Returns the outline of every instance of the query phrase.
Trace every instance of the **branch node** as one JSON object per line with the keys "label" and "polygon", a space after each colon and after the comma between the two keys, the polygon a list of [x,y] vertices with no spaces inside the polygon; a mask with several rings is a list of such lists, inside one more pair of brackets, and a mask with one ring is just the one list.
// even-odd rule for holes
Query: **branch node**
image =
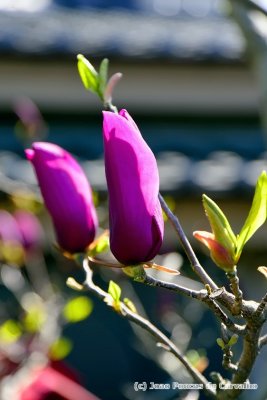
{"label": "branch node", "polygon": [[232,306],[232,314],[238,316],[242,316],[242,310],[243,294],[239,286],[239,280],[236,267],[231,272],[227,272],[226,275],[230,282],[230,287],[232,292],[235,297],[235,301],[233,305]]}

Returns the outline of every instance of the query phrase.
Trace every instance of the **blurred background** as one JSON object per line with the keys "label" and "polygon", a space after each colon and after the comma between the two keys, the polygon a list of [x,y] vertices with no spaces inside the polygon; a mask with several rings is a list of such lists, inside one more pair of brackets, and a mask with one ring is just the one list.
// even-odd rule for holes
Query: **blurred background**
{"label": "blurred background", "polygon": [[[48,269],[54,292],[59,293],[64,304],[75,295],[64,286],[68,275],[83,276],[71,263],[59,255],[53,246],[53,232],[50,220],[43,209],[34,173],[24,156],[24,149],[34,140],[48,140],[58,144],[78,157],[95,191],[102,227],[107,228],[107,197],[103,161],[101,104],[95,96],[84,90],[76,67],[76,55],[82,52],[96,67],[105,56],[110,59],[110,74],[122,71],[123,77],[116,88],[113,101],[118,108],[127,108],[157,157],[161,181],[161,191],[179,217],[188,236],[211,275],[222,285],[226,284],[224,274],[218,271],[192,237],[193,230],[209,230],[201,204],[201,194],[205,193],[215,199],[228,217],[236,233],[241,229],[249,209],[257,177],[267,166],[266,150],[267,120],[267,30],[267,1],[231,0],[40,0],[0,0],[0,205],[13,219],[16,212],[31,212],[41,225],[42,232],[37,258],[31,259],[31,263],[43,264],[43,270]],[[105,400],[186,398],[191,400],[205,397],[194,392],[183,393],[159,392],[133,393],[133,381],[165,383],[174,380],[187,383],[189,379],[182,367],[144,336],[93,298],[90,303],[93,309],[88,318],[75,324],[58,322],[73,348],[66,356],[64,363],[79,376],[79,382],[99,398]],[[182,350],[197,349],[188,355],[207,375],[221,364],[221,355],[215,339],[220,335],[215,319],[205,307],[161,290],[133,285],[118,274],[122,288],[149,317],[171,335]],[[1,316],[2,328],[7,321],[21,319],[19,290],[12,281],[33,279],[36,285],[26,289],[42,298],[38,273],[33,278],[25,265],[28,255],[22,244],[23,261],[14,258],[14,247],[2,257]],[[266,263],[267,228],[263,227],[248,244],[240,263],[241,287],[247,298],[261,299],[266,290],[266,283],[255,268]],[[171,267],[181,267],[182,280],[193,288],[199,287],[167,222],[166,237],[159,261]],[[267,385],[263,375],[265,348],[256,365],[250,382],[259,384],[256,399],[266,399]],[[26,352],[17,363],[13,360],[17,339],[12,341],[10,353],[4,352],[6,342],[2,342],[3,363],[15,362],[16,366],[2,373],[3,377],[16,370],[28,356]],[[98,271],[97,278],[103,287],[115,275],[109,271]],[[54,399],[70,398],[55,393],[50,397],[35,397]],[[20,333],[19,338],[25,345],[25,333]],[[0,236],[3,242],[6,234],[0,227]],[[49,296],[45,293],[43,301],[46,307]],[[245,393],[241,399],[249,398],[250,393]],[[8,271],[6,264],[16,266]],[[11,385],[3,378],[5,388]]]}

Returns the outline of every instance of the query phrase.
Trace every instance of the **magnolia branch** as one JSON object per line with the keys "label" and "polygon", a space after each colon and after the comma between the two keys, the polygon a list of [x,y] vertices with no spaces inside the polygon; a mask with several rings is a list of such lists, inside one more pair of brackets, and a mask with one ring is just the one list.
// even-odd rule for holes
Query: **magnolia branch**
{"label": "magnolia branch", "polygon": [[177,216],[172,213],[164,199],[160,193],[159,198],[162,208],[166,214],[174,228],[174,229],[178,236],[181,244],[190,262],[193,269],[199,277],[204,284],[208,284],[212,290],[217,290],[218,288],[216,284],[206,272],[201,265],[194,252],[189,241],[186,236],[181,225],[179,220]]}
{"label": "magnolia branch", "polygon": [[261,316],[264,319],[266,319],[265,310],[266,310],[267,300],[267,293],[266,293],[260,302],[254,314],[254,319],[256,320],[261,319]]}
{"label": "magnolia branch", "polygon": [[258,346],[259,350],[265,345],[267,344],[267,334],[263,335],[262,337],[260,337]]}
{"label": "magnolia branch", "polygon": [[239,279],[237,273],[236,266],[232,272],[228,272],[226,275],[230,282],[230,287],[235,297],[235,303],[232,309],[233,316],[234,315],[239,315],[241,312],[242,308],[243,294],[239,286]]}
{"label": "magnolia branch", "polygon": [[206,289],[203,289],[198,291],[190,289],[180,285],[167,282],[156,279],[146,274],[144,281],[142,283],[149,285],[149,286],[160,287],[177,292],[184,295],[198,300],[204,303],[212,310],[219,320],[221,322],[225,324],[229,330],[241,336],[244,332],[244,327],[234,323],[225,313],[212,297],[211,297]]}
{"label": "magnolia branch", "polygon": [[[164,349],[166,349],[171,353],[182,363],[189,373],[197,383],[203,384],[203,389],[205,390],[206,394],[213,398],[216,398],[216,393],[214,389],[210,388],[209,382],[196,368],[192,366],[171,340],[166,336],[156,327],[150,322],[146,319],[129,309],[124,303],[120,302],[119,307],[119,313],[124,317],[130,321],[138,325],[151,334],[158,341],[163,345]],[[93,272],[90,267],[87,259],[84,259],[83,264],[83,268],[86,275],[86,278],[83,285],[76,284],[76,289],[87,289],[98,297],[102,300],[106,302],[111,296],[110,294],[98,286],[94,284],[93,279]]]}
{"label": "magnolia branch", "polygon": [[[162,208],[166,214],[172,225],[174,229],[177,234],[182,246],[193,269],[199,277],[203,283],[209,287],[212,293],[215,293],[216,295],[216,301],[225,307],[231,313],[236,304],[236,298],[232,293],[227,292],[225,288],[219,288],[209,275],[206,272],[199,262],[191,245],[184,232],[179,220],[177,216],[174,215],[161,195],[159,193],[159,198]],[[242,315],[247,316],[251,316],[255,311],[259,303],[252,301],[244,301],[244,300],[238,303],[241,308]],[[218,291],[221,293],[218,295],[216,294]]]}
{"label": "magnolia branch", "polygon": [[201,302],[207,295],[207,291],[206,289],[198,290],[193,290],[181,285],[176,284],[160,280],[146,274],[142,283],[146,284],[150,286],[159,287],[173,291],[185,295],[185,296],[200,300]]}

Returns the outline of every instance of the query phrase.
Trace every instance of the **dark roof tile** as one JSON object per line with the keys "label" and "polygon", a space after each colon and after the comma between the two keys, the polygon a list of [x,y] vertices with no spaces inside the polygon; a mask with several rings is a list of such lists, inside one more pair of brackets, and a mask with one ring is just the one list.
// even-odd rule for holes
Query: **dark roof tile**
{"label": "dark roof tile", "polygon": [[152,58],[168,57],[179,60],[215,60],[223,61],[239,60],[242,56],[244,49],[244,40],[237,27],[232,21],[221,16],[208,16],[204,18],[184,17],[171,18],[143,13],[132,13],[128,11],[93,10],[89,11],[59,8],[36,13],[0,12],[0,50],[11,53],[15,52],[24,55],[45,55],[50,56],[83,53],[93,56],[111,56],[135,57],[147,59]]}

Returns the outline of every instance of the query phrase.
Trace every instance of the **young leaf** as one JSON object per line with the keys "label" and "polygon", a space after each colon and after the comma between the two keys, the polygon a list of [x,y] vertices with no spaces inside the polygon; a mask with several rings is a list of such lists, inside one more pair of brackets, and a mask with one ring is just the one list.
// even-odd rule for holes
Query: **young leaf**
{"label": "young leaf", "polygon": [[223,340],[221,338],[217,338],[216,341],[219,346],[220,348],[221,346],[222,351],[225,347],[225,344]]}
{"label": "young leaf", "polygon": [[[114,90],[117,84],[122,77],[122,74],[118,72],[117,72],[110,77],[106,85],[105,90],[103,96],[105,102],[109,103],[112,101],[113,93]],[[117,111],[116,106],[114,111],[117,112],[116,109]]]}
{"label": "young leaf", "polygon": [[230,347],[237,343],[238,339],[238,335],[237,334],[233,334],[227,344],[229,347]]}
{"label": "young leaf", "polygon": [[99,68],[99,93],[103,101],[103,99],[105,90],[107,82],[108,72],[108,70],[109,60],[106,58],[102,60],[102,61]]}
{"label": "young leaf", "polygon": [[45,322],[46,318],[46,316],[44,308],[37,304],[32,304],[32,305],[27,311],[23,319],[23,326],[26,331],[33,333],[37,332],[41,330]]}
{"label": "young leaf", "polygon": [[51,346],[50,345],[49,353],[49,357],[53,360],[55,361],[64,359],[71,351],[73,346],[71,341],[69,339],[62,337],[53,342]]}
{"label": "young leaf", "polygon": [[234,249],[236,245],[236,237],[232,230],[231,226],[223,212],[215,202],[207,196],[203,194],[203,205],[211,226],[213,232],[217,242],[218,242],[222,245],[227,249]]}
{"label": "young leaf", "polygon": [[248,216],[243,227],[242,228],[237,238],[237,246],[236,255],[237,259],[238,259],[246,242],[250,239],[253,235],[265,221],[267,216],[266,212],[267,202],[267,176],[264,170],[258,179],[256,186],[255,193],[253,199],[251,208]]}
{"label": "young leaf", "polygon": [[5,342],[6,344],[15,342],[21,337],[22,333],[23,333],[20,325],[17,321],[10,319],[4,322],[0,327],[0,341],[4,346]]}
{"label": "young leaf", "polygon": [[98,94],[99,82],[98,78],[98,74],[94,67],[93,66],[83,55],[79,54],[77,57],[78,61],[77,66],[78,66],[78,70],[82,81],[86,89],[90,90],[97,94]]}
{"label": "young leaf", "polygon": [[92,301],[87,297],[85,296],[80,296],[70,300],[65,306],[63,310],[63,314],[66,320],[71,323],[75,323],[81,321],[85,319],[91,314],[93,307]]}
{"label": "young leaf", "polygon": [[123,301],[124,303],[132,312],[137,313],[137,310],[133,302],[129,299],[128,298],[124,298]]}
{"label": "young leaf", "polygon": [[115,302],[119,302],[120,300],[121,292],[121,288],[115,282],[111,280],[109,283],[108,292],[111,296]]}
{"label": "young leaf", "polygon": [[94,256],[105,252],[109,249],[109,237],[107,233],[104,233],[91,244],[89,248],[89,252],[90,256]]}

